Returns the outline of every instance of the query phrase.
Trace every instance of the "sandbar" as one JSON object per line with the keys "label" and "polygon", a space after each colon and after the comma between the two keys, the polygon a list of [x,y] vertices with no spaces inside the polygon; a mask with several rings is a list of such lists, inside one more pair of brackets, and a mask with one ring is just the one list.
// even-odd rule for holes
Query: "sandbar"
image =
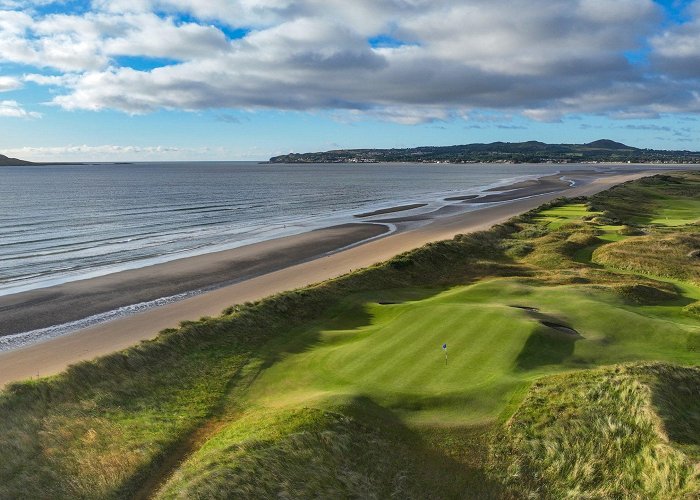
{"label": "sandbar", "polygon": [[359,218],[364,218],[371,217],[379,215],[387,214],[419,208],[423,207],[427,205],[426,203],[419,203],[415,204],[405,205],[394,207],[386,208],[360,214],[354,215],[354,217]]}

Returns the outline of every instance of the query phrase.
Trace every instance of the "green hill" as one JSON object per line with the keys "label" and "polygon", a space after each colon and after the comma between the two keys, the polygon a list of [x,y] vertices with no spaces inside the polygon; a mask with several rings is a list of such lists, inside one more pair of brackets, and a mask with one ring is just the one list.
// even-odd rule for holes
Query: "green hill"
{"label": "green hill", "polygon": [[558,163],[600,162],[645,163],[655,162],[666,163],[700,163],[700,152],[655,150],[635,148],[612,140],[603,139],[585,144],[548,144],[537,141],[530,141],[517,143],[497,142],[486,144],[479,143],[463,145],[445,146],[432,146],[398,149],[363,149],[341,150],[300,154],[294,153],[274,157],[270,159],[270,163],[345,163],[388,162],[414,162],[489,163],[494,162],[539,163],[545,162]]}
{"label": "green hill", "polygon": [[[680,498],[699,494],[700,430],[700,288],[697,254],[669,241],[695,246],[699,230],[700,173],[685,172],[628,183],[588,199],[558,200],[487,231],[425,246],[381,264],[316,286],[229,308],[219,317],[190,322],[129,350],[75,366],[59,376],[11,385],[0,397],[0,498],[390,498]],[[440,346],[448,344],[447,361]]]}

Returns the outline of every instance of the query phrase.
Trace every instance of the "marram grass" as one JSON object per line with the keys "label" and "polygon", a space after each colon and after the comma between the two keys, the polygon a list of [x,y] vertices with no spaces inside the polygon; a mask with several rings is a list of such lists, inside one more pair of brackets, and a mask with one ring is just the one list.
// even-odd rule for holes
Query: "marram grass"
{"label": "marram grass", "polygon": [[[494,468],[515,496],[538,498],[678,498],[698,492],[700,478],[693,459],[676,448],[666,429],[680,424],[691,415],[697,415],[700,410],[700,369],[651,364],[647,365],[627,365],[547,378],[536,383],[516,413],[506,424],[493,449]],[[663,396],[678,389],[670,382],[676,377],[684,379],[694,389],[682,414],[664,404]],[[700,446],[700,435],[684,436]],[[700,424],[696,416],[694,425]]]}

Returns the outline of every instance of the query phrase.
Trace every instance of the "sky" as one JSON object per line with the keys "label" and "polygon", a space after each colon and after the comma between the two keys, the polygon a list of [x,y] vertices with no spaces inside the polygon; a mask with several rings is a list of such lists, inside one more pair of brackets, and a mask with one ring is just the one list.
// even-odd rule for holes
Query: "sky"
{"label": "sky", "polygon": [[263,160],[278,154],[346,148],[382,148],[532,140],[556,143],[582,143],[608,137],[634,146],[662,149],[700,150],[700,0],[83,0],[0,0],[0,154],[39,161]]}

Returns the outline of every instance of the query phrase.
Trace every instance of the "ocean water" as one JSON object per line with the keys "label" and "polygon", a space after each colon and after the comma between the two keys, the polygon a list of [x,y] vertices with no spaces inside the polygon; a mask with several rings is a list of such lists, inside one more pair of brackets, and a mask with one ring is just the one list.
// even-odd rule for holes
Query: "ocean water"
{"label": "ocean water", "polygon": [[178,163],[141,163],[126,165],[92,165],[25,167],[0,167],[0,295],[8,294],[237,246],[357,220],[352,216],[366,211],[409,203],[428,203],[423,212],[445,206],[444,197],[479,192],[484,188],[527,177],[582,168],[574,165],[558,165],[338,164],[284,165],[243,162],[182,162]]}

